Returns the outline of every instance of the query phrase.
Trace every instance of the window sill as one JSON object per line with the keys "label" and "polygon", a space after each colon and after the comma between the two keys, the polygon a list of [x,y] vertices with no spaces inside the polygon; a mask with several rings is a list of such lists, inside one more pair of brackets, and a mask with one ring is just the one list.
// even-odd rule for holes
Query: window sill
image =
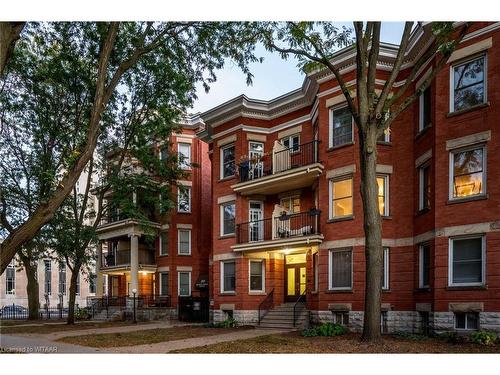
{"label": "window sill", "polygon": [[423,137],[432,127],[432,123],[429,124],[421,130],[419,130],[415,137],[415,140],[417,140]]}
{"label": "window sill", "polygon": [[327,294],[337,294],[335,293],[344,294],[350,294],[354,293],[353,289],[329,289],[324,292]]}
{"label": "window sill", "polygon": [[222,296],[235,296],[236,294],[236,292],[220,292],[219,295]]}
{"label": "window sill", "polygon": [[159,255],[158,256],[158,257],[163,258],[164,257],[168,257],[168,254],[161,254]]}
{"label": "window sill", "polygon": [[267,293],[263,291],[249,291],[248,295],[258,296],[262,296],[267,295]]}
{"label": "window sill", "polygon": [[377,145],[386,146],[392,146],[392,142],[390,141],[377,141]]}
{"label": "window sill", "polygon": [[327,148],[327,152],[331,152],[337,150],[354,145],[354,141],[343,144]]}
{"label": "window sill", "polygon": [[392,220],[392,216],[388,215],[386,216],[382,216],[380,217],[384,220]]}
{"label": "window sill", "polygon": [[417,288],[415,291],[415,293],[424,293],[432,291],[430,287],[420,287],[422,288]]}
{"label": "window sill", "polygon": [[226,235],[222,235],[217,238],[220,240],[231,238],[235,238],[237,236],[234,234],[228,234]]}
{"label": "window sill", "polygon": [[452,199],[448,199],[447,203],[445,204],[450,205],[457,204],[466,202],[482,200],[485,200],[489,198],[489,195],[487,194],[481,194],[483,195],[478,195],[469,197]]}
{"label": "window sill", "polygon": [[418,216],[416,217],[421,216],[428,212],[430,212],[431,209],[429,208],[424,208],[417,211],[418,212],[414,215],[416,216]]}
{"label": "window sill", "polygon": [[489,107],[489,102],[484,103],[478,104],[468,108],[464,109],[458,111],[450,112],[445,116],[448,118],[449,118],[457,116],[470,112],[484,108]]}
{"label": "window sill", "polygon": [[225,178],[219,178],[218,180],[219,184],[220,182],[224,182],[229,181],[233,179],[236,179],[236,175],[232,175],[234,176],[223,177]]}
{"label": "window sill", "polygon": [[467,286],[463,285],[465,286],[449,286],[445,287],[445,290],[452,291],[456,291],[475,290],[486,290],[488,289],[487,285],[473,285]]}
{"label": "window sill", "polygon": [[183,254],[179,253],[176,255],[186,257],[193,255],[191,254]]}
{"label": "window sill", "polygon": [[335,218],[327,220],[327,223],[334,223],[338,222],[354,220],[354,215],[349,216],[336,218]]}
{"label": "window sill", "polygon": [[382,293],[391,293],[392,292],[390,288],[386,289],[382,289]]}
{"label": "window sill", "polygon": [[177,211],[178,214],[190,214],[193,212],[189,211],[185,211],[187,212],[181,211]]}

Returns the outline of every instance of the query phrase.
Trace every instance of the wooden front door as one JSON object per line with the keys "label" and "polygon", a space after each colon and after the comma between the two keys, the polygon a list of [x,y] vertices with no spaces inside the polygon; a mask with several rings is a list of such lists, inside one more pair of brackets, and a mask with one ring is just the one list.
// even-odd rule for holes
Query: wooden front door
{"label": "wooden front door", "polygon": [[294,302],[305,292],[306,288],[306,263],[302,264],[287,264],[285,267],[285,302]]}

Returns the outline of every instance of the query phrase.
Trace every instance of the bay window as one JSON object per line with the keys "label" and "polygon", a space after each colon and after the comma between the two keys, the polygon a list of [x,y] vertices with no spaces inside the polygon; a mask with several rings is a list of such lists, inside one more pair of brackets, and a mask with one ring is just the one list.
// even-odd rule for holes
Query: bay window
{"label": "bay window", "polygon": [[344,107],[330,110],[329,143],[330,148],[334,147],[338,147],[343,145],[348,144],[353,142],[353,130],[352,115],[348,107],[344,105]]}
{"label": "bay window", "polygon": [[352,177],[336,180],[332,180],[330,184],[331,205],[330,214],[331,219],[342,217],[347,217],[352,216],[353,212],[353,186],[352,188],[353,181]]}
{"label": "bay window", "polygon": [[234,201],[229,203],[225,203],[220,206],[221,214],[220,212],[221,220],[221,236],[230,235],[235,233],[235,205]]}
{"label": "bay window", "polygon": [[178,143],[178,149],[179,167],[182,169],[190,169],[191,167],[191,144],[187,143]]}
{"label": "bay window", "polygon": [[480,235],[476,236],[450,238],[449,243],[449,286],[470,286],[483,285],[485,281],[485,237]]}
{"label": "bay window", "polygon": [[235,270],[236,265],[235,261],[224,261],[220,263],[221,265],[221,292],[235,292],[235,281],[236,279],[235,274]]}
{"label": "bay window", "polygon": [[220,177],[221,179],[230,177],[234,176],[236,172],[235,155],[235,148],[234,144],[230,144],[232,145],[225,146],[221,148],[221,168]]}
{"label": "bay window", "polygon": [[460,111],[481,104],[486,103],[486,78],[487,66],[486,55],[482,55],[454,65],[452,67],[451,79],[450,112]]}
{"label": "bay window", "polygon": [[252,292],[265,292],[265,269],[264,260],[250,260],[249,265],[250,265],[249,280],[249,286],[250,284],[249,290]]}
{"label": "bay window", "polygon": [[450,152],[450,199],[460,199],[477,196],[485,195],[486,191],[486,146],[475,147]]}
{"label": "bay window", "polygon": [[338,249],[330,250],[329,271],[329,288],[332,290],[344,290],[352,288],[352,248],[342,248]]}
{"label": "bay window", "polygon": [[190,213],[191,211],[191,187],[179,185],[178,188],[178,212],[185,213]]}
{"label": "bay window", "polygon": [[377,176],[378,192],[378,202],[379,212],[381,216],[389,216],[389,190],[388,183],[389,179],[387,175]]}

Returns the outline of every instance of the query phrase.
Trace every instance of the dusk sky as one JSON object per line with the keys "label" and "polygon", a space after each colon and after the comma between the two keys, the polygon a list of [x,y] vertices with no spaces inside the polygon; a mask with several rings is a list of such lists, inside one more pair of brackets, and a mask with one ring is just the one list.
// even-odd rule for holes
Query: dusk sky
{"label": "dusk sky", "polygon": [[[212,85],[208,95],[199,84],[197,94],[199,98],[195,103],[190,113],[203,112],[235,97],[244,94],[252,98],[267,100],[274,98],[297,88],[301,86],[303,81],[304,77],[297,66],[297,60],[292,58],[288,60],[284,60],[277,54],[268,53],[262,46],[255,51],[258,56],[264,56],[264,63],[251,64],[251,70],[254,75],[253,86],[246,86],[246,76],[240,71],[238,67],[228,63],[225,68],[217,73],[217,81]],[[381,41],[397,44],[399,43],[404,25],[404,22],[385,22],[382,24],[381,37]],[[339,23],[339,26],[345,25],[352,28],[352,23]]]}

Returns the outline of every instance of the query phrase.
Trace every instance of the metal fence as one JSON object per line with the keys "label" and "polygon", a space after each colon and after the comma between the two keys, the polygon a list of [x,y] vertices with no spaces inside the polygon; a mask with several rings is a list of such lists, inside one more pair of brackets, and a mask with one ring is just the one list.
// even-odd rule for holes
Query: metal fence
{"label": "metal fence", "polygon": [[[5,305],[0,310],[0,320],[27,320],[29,316],[29,312],[28,309],[18,305]],[[54,319],[66,319],[68,316],[68,308],[49,307],[39,309],[38,318],[47,320]],[[75,315],[78,315],[81,309],[77,306],[75,306]]]}

